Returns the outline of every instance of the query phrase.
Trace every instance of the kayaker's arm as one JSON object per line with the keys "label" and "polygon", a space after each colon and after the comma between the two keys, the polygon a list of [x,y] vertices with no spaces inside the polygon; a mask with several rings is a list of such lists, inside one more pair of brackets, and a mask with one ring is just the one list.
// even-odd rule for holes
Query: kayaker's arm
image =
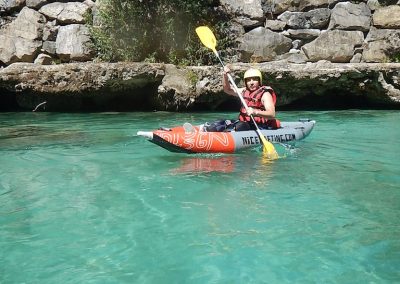
{"label": "kayaker's arm", "polygon": [[[229,81],[228,74],[230,71],[229,67],[225,66],[224,68],[223,75],[223,88],[224,92],[228,94],[233,96],[237,96],[237,95],[234,89],[231,85]],[[238,88],[239,91],[242,92],[244,88]]]}
{"label": "kayaker's arm", "polygon": [[269,92],[265,92],[261,100],[264,106],[265,110],[261,110],[252,108],[249,108],[249,112],[248,110],[247,114],[250,115],[262,117],[269,119],[274,119],[275,117],[275,108],[271,94]]}

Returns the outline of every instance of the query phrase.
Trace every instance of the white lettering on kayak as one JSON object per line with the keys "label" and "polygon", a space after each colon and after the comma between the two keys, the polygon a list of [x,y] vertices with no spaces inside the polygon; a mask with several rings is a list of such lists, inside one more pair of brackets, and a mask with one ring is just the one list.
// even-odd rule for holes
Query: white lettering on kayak
{"label": "white lettering on kayak", "polygon": [[196,148],[199,149],[203,149],[210,150],[213,146],[214,142],[219,143],[223,146],[227,147],[229,145],[228,134],[226,133],[219,133],[214,135],[213,133],[209,133],[205,132],[206,133],[199,133],[196,140]]}
{"label": "white lettering on kayak", "polygon": [[242,137],[242,141],[243,145],[255,145],[260,144],[260,141],[258,136],[252,136],[248,137]]}
{"label": "white lettering on kayak", "polygon": [[[264,137],[269,141],[278,142],[287,142],[291,141],[296,140],[296,138],[295,134],[280,134],[278,135],[269,135]],[[247,137],[242,137],[242,141],[243,145],[255,145],[260,144],[260,141],[258,136],[245,136]]]}
{"label": "white lettering on kayak", "polygon": [[195,132],[187,133],[181,132],[172,134],[170,133],[164,133],[160,135],[162,138],[175,145],[185,149],[190,150],[194,149],[207,151],[211,149],[215,143],[226,147],[230,146],[229,145],[228,133],[218,133],[218,135],[213,135],[213,133],[201,132]]}

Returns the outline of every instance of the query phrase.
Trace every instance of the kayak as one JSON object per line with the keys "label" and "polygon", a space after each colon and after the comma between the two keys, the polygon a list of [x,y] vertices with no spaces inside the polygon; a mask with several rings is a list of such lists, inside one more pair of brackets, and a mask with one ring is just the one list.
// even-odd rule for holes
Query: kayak
{"label": "kayak", "polygon": [[[243,150],[261,145],[261,141],[255,130],[219,132],[210,132],[204,131],[204,125],[193,126],[186,122],[184,125],[170,128],[162,128],[152,131],[138,131],[137,135],[145,137],[151,142],[172,152],[187,153],[235,153]],[[313,128],[316,122],[308,119],[299,119],[298,121],[288,122],[281,122],[281,127],[278,129],[269,129],[261,130],[261,132],[267,140],[273,143],[280,143],[289,144],[303,139],[309,135]]]}

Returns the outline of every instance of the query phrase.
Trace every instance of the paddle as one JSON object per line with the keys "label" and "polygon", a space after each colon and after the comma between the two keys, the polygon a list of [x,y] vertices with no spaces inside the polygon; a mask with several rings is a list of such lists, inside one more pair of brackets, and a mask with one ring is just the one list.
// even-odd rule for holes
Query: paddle
{"label": "paddle", "polygon": [[[212,50],[218,59],[224,69],[225,66],[218,53],[216,49],[217,42],[215,37],[212,31],[206,26],[201,26],[196,28],[196,32],[199,38],[203,45]],[[276,159],[279,157],[272,143],[267,140],[261,132],[259,128],[252,115],[250,117],[256,128],[256,131],[263,145],[263,153],[270,159]],[[244,106],[247,112],[248,107],[236,85],[231,75],[229,73],[227,74],[230,84],[233,86],[234,90],[240,99],[243,106]]]}

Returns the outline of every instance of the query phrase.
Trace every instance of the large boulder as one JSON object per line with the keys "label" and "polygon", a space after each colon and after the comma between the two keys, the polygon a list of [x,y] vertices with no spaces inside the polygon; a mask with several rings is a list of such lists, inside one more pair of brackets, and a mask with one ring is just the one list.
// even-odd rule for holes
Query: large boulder
{"label": "large boulder", "polygon": [[8,13],[16,10],[20,10],[25,4],[25,0],[0,0],[0,14],[3,13]]}
{"label": "large boulder", "polygon": [[17,102],[20,107],[32,110],[39,104],[46,101],[46,111],[59,111],[110,110],[114,109],[121,110],[146,108],[152,104],[151,100],[157,93],[157,88],[152,86],[159,85],[164,75],[164,64],[130,63],[75,63],[51,65],[43,65],[28,63],[15,63],[0,70],[0,104],[2,98],[2,94],[8,92],[15,92]]}
{"label": "large boulder", "polygon": [[283,35],[262,27],[254,29],[244,35],[240,41],[239,47],[238,49],[241,54],[241,61],[246,62],[255,62],[272,61],[279,55],[286,53],[291,49],[292,45],[292,40],[288,38]]}
{"label": "large boulder", "polygon": [[43,14],[48,18],[52,20],[56,19],[59,24],[82,24],[86,22],[84,16],[90,9],[86,4],[79,2],[71,2],[63,3],[59,2],[55,2],[43,6],[39,11],[39,12]]}
{"label": "large boulder", "polygon": [[374,11],[380,8],[381,6],[379,2],[379,0],[367,0],[367,4],[371,11]]}
{"label": "large boulder", "polygon": [[39,9],[43,6],[47,4],[48,4],[49,1],[52,1],[50,0],[26,0],[26,6],[34,9]]}
{"label": "large boulder", "polygon": [[244,1],[230,0],[221,0],[221,5],[223,5],[231,14],[235,15],[235,20],[241,24],[246,28],[251,27],[262,25],[262,24],[265,19],[265,17],[261,3],[261,0],[248,0]]}
{"label": "large boulder", "polygon": [[354,4],[349,2],[342,2],[344,3],[339,3],[332,9],[330,22],[329,29],[355,30],[368,31],[370,27],[371,21],[371,11],[367,4],[363,3]]}
{"label": "large boulder", "polygon": [[360,31],[351,31],[333,30],[324,32],[315,40],[309,43],[302,46],[302,50],[305,54],[310,62],[315,62],[321,60],[327,60],[332,62],[343,63],[350,62],[354,54],[355,48],[362,46],[364,39],[364,34]]}
{"label": "large boulder", "polygon": [[320,29],[324,28],[328,25],[330,16],[331,13],[329,9],[325,8],[320,8],[307,12],[291,12],[287,11],[278,16],[278,20],[286,22],[287,27],[294,29]]}
{"label": "large boulder", "polygon": [[239,15],[247,17],[251,19],[261,20],[265,18],[264,15],[261,3],[263,1],[259,0],[248,0],[244,1],[230,0],[220,0],[221,4],[229,9],[230,9],[237,15]]}
{"label": "large boulder", "polygon": [[76,61],[87,61],[93,59],[93,49],[89,31],[85,25],[75,24],[64,26],[60,26],[59,29],[56,40],[56,53],[62,61],[67,62],[71,60]]}
{"label": "large boulder", "polygon": [[265,23],[265,28],[267,28],[274,31],[283,31],[285,29],[286,23],[278,20],[266,20]]}
{"label": "large boulder", "polygon": [[340,0],[300,0],[302,1],[296,0],[276,0],[272,1],[263,1],[268,3],[272,2],[273,3],[272,8],[274,15],[278,15],[286,11],[297,12],[305,12],[318,8],[327,8],[335,4]]}
{"label": "large boulder", "polygon": [[301,1],[297,1],[299,2],[299,6],[298,7],[299,11],[304,11],[317,8],[327,8],[332,1],[333,0],[303,0]]}
{"label": "large boulder", "polygon": [[42,36],[45,23],[45,17],[36,11],[25,6],[21,11],[16,19],[4,29],[0,30],[0,61],[4,64],[8,65],[14,62],[33,62],[39,52],[42,45]]}
{"label": "large boulder", "polygon": [[373,25],[376,27],[390,29],[400,29],[400,6],[398,5],[393,5],[385,7],[384,7],[377,9],[373,15]]}
{"label": "large boulder", "polygon": [[365,40],[366,42],[363,53],[363,61],[368,62],[387,62],[391,61],[391,57],[400,54],[400,30],[388,29],[379,29],[372,27]]}
{"label": "large boulder", "polygon": [[297,10],[293,7],[292,3],[292,0],[274,0],[271,9],[273,13],[274,14],[278,15],[286,11],[293,11]]}

